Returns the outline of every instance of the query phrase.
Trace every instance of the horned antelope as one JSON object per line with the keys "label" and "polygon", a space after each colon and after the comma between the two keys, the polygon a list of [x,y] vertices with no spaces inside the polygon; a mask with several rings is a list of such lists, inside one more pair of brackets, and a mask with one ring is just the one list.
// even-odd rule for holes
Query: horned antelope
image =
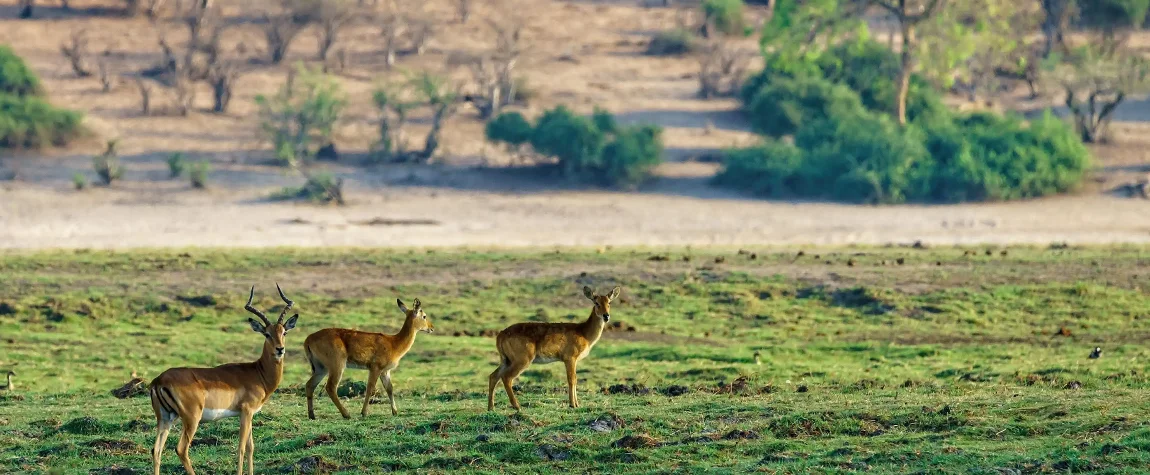
{"label": "horned antelope", "polygon": [[514,324],[501,331],[497,336],[496,344],[500,357],[500,365],[489,377],[488,402],[489,410],[494,410],[494,392],[497,382],[502,381],[511,404],[516,410],[520,409],[513,387],[514,380],[532,363],[546,363],[561,361],[565,363],[569,392],[569,405],[573,408],[579,407],[576,391],[576,366],[579,360],[585,358],[602,334],[605,324],[610,319],[610,302],[618,297],[621,289],[617,286],[607,295],[597,295],[586,285],[583,290],[585,296],[593,302],[593,308],[588,319],[580,323],[545,323],[531,322]]}
{"label": "horned antelope", "polygon": [[287,298],[277,284],[278,295],[286,304],[275,323],[271,323],[263,312],[253,307],[254,285],[244,308],[259,317],[260,321],[248,318],[251,329],[265,337],[261,357],[255,362],[226,364],[212,368],[170,368],[155,378],[149,386],[151,404],[157,419],[157,437],[153,451],[154,474],[159,475],[161,456],[169,431],[178,416],[184,427],[177,448],[177,453],[187,473],[194,474],[188,451],[200,421],[210,421],[228,417],[240,417],[237,473],[242,475],[245,451],[248,457],[248,472],[254,473],[254,440],[252,434],[252,418],[270,398],[282,380],[285,334],[294,328],[299,314],[292,315],[285,323],[284,316],[293,306],[293,302]]}
{"label": "horned antelope", "polygon": [[304,348],[313,372],[306,384],[308,417],[315,420],[314,393],[321,380],[327,375],[326,392],[345,419],[350,418],[350,414],[337,395],[337,390],[345,368],[368,369],[369,375],[361,416],[366,417],[369,411],[369,402],[375,391],[377,380],[381,380],[388,396],[393,416],[397,414],[390,372],[398,366],[400,359],[412,348],[417,331],[433,333],[434,327],[422,309],[420,300],[415,298],[413,307],[409,309],[401,300],[397,299],[398,308],[405,314],[404,324],[397,334],[391,335],[338,328],[328,328],[313,333],[305,339]]}

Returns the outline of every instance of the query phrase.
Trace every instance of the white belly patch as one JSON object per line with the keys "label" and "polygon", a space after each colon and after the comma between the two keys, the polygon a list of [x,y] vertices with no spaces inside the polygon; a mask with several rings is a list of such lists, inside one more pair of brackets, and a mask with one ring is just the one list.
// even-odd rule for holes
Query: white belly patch
{"label": "white belly patch", "polygon": [[240,412],[228,409],[209,409],[205,408],[202,412],[201,421],[212,421],[224,418],[233,417],[238,417]]}

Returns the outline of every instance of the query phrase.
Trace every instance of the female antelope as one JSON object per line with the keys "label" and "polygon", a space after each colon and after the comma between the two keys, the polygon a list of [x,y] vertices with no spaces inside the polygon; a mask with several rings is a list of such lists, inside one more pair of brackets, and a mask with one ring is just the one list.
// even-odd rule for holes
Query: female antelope
{"label": "female antelope", "polygon": [[242,475],[245,449],[248,457],[248,472],[254,474],[254,440],[252,434],[252,418],[268,401],[281,381],[283,371],[284,341],[286,333],[295,327],[299,316],[295,314],[284,323],[284,317],[293,304],[276,285],[285,305],[277,322],[273,325],[263,313],[252,306],[254,287],[244,308],[259,317],[261,322],[248,318],[251,328],[265,337],[261,357],[255,362],[226,364],[212,368],[171,368],[158,375],[149,386],[150,399],[157,421],[157,436],[153,451],[154,474],[159,475],[161,455],[170,430],[177,417],[182,421],[183,429],[177,448],[177,453],[187,473],[194,474],[188,451],[200,422],[239,416],[240,422],[237,475]]}
{"label": "female antelope", "polygon": [[584,286],[583,291],[585,296],[593,302],[593,308],[588,319],[581,323],[543,323],[531,322],[514,324],[498,333],[496,342],[500,357],[500,365],[489,377],[488,404],[490,410],[494,410],[494,388],[501,379],[511,404],[516,410],[520,409],[513,387],[514,380],[531,364],[564,361],[569,389],[569,405],[573,408],[579,407],[576,391],[576,363],[587,356],[602,334],[605,324],[609,321],[610,302],[619,296],[621,289],[617,286],[606,296],[594,294],[591,288]]}
{"label": "female antelope", "polygon": [[369,411],[369,402],[375,391],[377,380],[381,379],[390,403],[392,414],[397,415],[390,372],[398,366],[400,359],[412,348],[417,331],[432,333],[434,328],[421,306],[420,300],[416,299],[411,310],[401,300],[397,299],[398,306],[405,315],[404,324],[397,334],[391,335],[338,328],[323,329],[310,335],[305,339],[304,348],[313,372],[306,384],[306,393],[309,419],[315,419],[314,406],[314,391],[324,377],[328,376],[326,387],[327,393],[345,419],[350,418],[350,414],[338,398],[337,389],[346,367],[369,370],[369,376],[361,416],[366,417]]}

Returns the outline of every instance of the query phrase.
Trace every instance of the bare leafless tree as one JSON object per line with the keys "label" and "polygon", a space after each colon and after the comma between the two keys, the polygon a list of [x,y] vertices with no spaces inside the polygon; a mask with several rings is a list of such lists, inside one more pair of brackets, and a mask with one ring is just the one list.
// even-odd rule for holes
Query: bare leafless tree
{"label": "bare leafless tree", "polygon": [[113,77],[108,62],[107,53],[104,56],[97,59],[97,65],[98,77],[102,86],[102,92],[106,93],[111,91],[114,85],[113,82]]}
{"label": "bare leafless tree", "polygon": [[725,39],[715,38],[706,42],[701,49],[699,57],[700,62],[699,79],[700,86],[699,95],[703,99],[728,96],[736,93],[741,84],[753,53],[741,50],[738,45]]}
{"label": "bare leafless tree", "polygon": [[22,19],[27,19],[32,17],[33,13],[34,0],[19,0],[18,6],[19,10],[18,17]]}
{"label": "bare leafless tree", "polygon": [[390,68],[394,66],[401,43],[408,26],[408,19],[397,0],[387,0],[380,15],[380,19],[381,35],[384,43],[385,63],[385,67]]}
{"label": "bare leafless tree", "polygon": [[92,75],[86,60],[87,54],[87,41],[86,30],[81,29],[73,32],[70,38],[70,43],[61,45],[60,49],[62,54],[69,60],[72,68],[76,75],[80,77],[88,77]]}
{"label": "bare leafless tree", "polygon": [[352,23],[360,12],[347,0],[321,0],[318,16],[319,56],[320,61],[326,61],[331,50],[338,40],[341,30]]}
{"label": "bare leafless tree", "polygon": [[135,82],[141,97],[141,113],[145,116],[151,115],[151,88],[143,79],[137,78]]}
{"label": "bare leafless tree", "polygon": [[455,0],[457,11],[458,17],[461,24],[466,24],[470,18],[472,10],[472,4],[473,0]]}
{"label": "bare leafless tree", "polygon": [[176,114],[184,117],[188,116],[193,108],[195,97],[195,83],[188,74],[188,71],[181,69],[177,70],[172,81],[173,83],[174,94],[176,102],[175,109]]}
{"label": "bare leafless tree", "polygon": [[312,9],[313,4],[299,0],[283,0],[279,6],[263,13],[265,22],[263,27],[271,62],[276,65],[283,61],[291,44],[307,24],[315,20],[318,14],[316,10]]}
{"label": "bare leafless tree", "polygon": [[221,61],[212,65],[209,71],[208,82],[212,88],[214,101],[213,108],[213,112],[218,113],[225,113],[230,103],[235,85],[240,75],[240,70],[234,63],[227,61]]}
{"label": "bare leafless tree", "polygon": [[488,23],[495,35],[494,46],[488,51],[475,55],[457,56],[449,59],[449,66],[463,66],[468,68],[471,74],[472,84],[471,88],[478,90],[466,98],[478,109],[482,120],[498,114],[506,106],[514,102],[516,93],[513,73],[523,52],[522,32],[526,24],[524,17],[513,14],[508,14],[489,19]]}

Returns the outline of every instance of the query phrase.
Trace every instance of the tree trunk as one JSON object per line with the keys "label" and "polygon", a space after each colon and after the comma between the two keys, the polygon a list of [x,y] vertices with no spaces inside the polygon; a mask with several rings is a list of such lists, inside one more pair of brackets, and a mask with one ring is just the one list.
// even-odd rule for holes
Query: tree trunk
{"label": "tree trunk", "polygon": [[27,19],[32,17],[34,0],[21,0],[19,13],[18,15],[20,19]]}
{"label": "tree trunk", "polygon": [[913,61],[912,50],[914,39],[914,27],[905,19],[899,23],[902,25],[902,45],[900,55],[901,61],[899,75],[897,85],[898,89],[896,99],[895,117],[900,125],[907,125],[907,99],[909,91],[910,79],[913,67]]}

